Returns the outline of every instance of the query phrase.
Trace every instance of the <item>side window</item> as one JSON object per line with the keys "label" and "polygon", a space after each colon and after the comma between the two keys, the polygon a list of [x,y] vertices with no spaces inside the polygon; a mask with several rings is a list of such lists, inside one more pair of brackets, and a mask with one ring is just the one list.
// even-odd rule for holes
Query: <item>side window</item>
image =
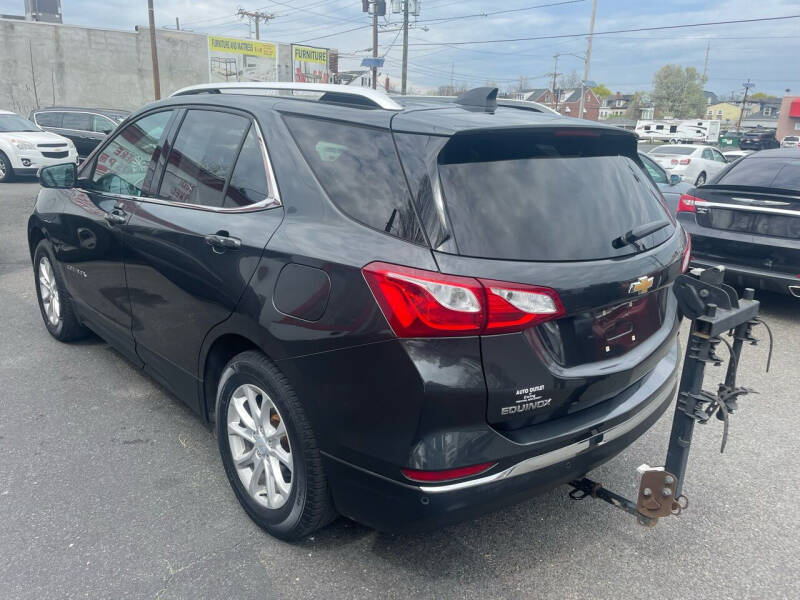
{"label": "side window", "polygon": [[226,193],[223,207],[230,208],[245,206],[262,201],[268,197],[269,191],[263,156],[255,127],[251,126],[236,162]]}
{"label": "side window", "polygon": [[727,162],[723,155],[719,152],[719,151],[712,149],[714,160],[724,163]]}
{"label": "side window", "polygon": [[668,181],[665,172],[660,169],[652,160],[647,157],[641,156],[641,160],[649,174],[656,183],[668,183]]}
{"label": "side window", "polygon": [[65,112],[63,115],[61,128],[84,131],[92,131],[91,122],[91,115],[87,113],[73,112]]}
{"label": "side window", "polygon": [[148,174],[152,175],[152,159],[158,147],[165,128],[174,111],[168,110],[147,115],[128,125],[114,137],[110,143],[105,146],[98,156],[92,180],[94,189],[103,192],[140,196]]}
{"label": "side window", "polygon": [[109,119],[101,115],[93,115],[92,131],[99,133],[108,134],[112,132],[115,128],[115,124]]}
{"label": "side window", "polygon": [[54,112],[43,112],[35,114],[35,120],[38,125],[46,127],[60,127],[61,117],[62,113]]}
{"label": "side window", "polygon": [[308,118],[286,116],[285,120],[306,161],[332,202],[353,219],[378,230],[418,243],[422,242],[421,232],[411,205],[407,185],[389,131]]}
{"label": "side window", "polygon": [[707,148],[703,150],[702,154],[702,158],[708,160],[714,160],[713,154],[712,153],[710,149]]}
{"label": "side window", "polygon": [[222,207],[224,189],[243,139],[250,125],[249,118],[229,113],[207,110],[189,110],[184,118],[168,159],[158,196],[169,201],[214,207]]}

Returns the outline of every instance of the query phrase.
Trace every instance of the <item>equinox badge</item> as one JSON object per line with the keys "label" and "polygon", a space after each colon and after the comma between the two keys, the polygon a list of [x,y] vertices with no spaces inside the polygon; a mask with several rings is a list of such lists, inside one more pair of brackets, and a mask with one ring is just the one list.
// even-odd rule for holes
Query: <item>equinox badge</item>
{"label": "equinox badge", "polygon": [[654,282],[654,277],[642,276],[635,281],[630,284],[629,288],[628,293],[631,294],[637,293],[641,295],[645,293],[653,286]]}

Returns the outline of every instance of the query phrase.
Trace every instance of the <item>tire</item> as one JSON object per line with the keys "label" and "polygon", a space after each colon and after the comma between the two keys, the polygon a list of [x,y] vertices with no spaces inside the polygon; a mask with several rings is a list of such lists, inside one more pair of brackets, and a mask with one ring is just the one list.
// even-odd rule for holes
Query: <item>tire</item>
{"label": "tire", "polygon": [[6,183],[11,181],[14,176],[14,172],[10,161],[6,155],[2,152],[0,152],[0,183]]}
{"label": "tire", "polygon": [[673,138],[669,140],[670,145],[671,144],[677,144],[680,142],[677,139]]}
{"label": "tire", "polygon": [[[227,477],[239,502],[254,522],[275,537],[286,540],[300,538],[330,523],[337,515],[334,508],[316,441],[304,410],[294,391],[278,368],[259,351],[248,351],[235,356],[226,366],[219,381],[216,405],[216,430],[219,449]],[[259,418],[268,402],[270,417]],[[259,431],[254,432],[252,415],[255,411]],[[239,459],[238,468],[233,455]],[[256,482],[251,481],[256,473]]]}
{"label": "tire", "polygon": [[89,332],[80,322],[76,315],[72,301],[58,272],[49,241],[43,239],[37,246],[34,253],[34,273],[36,292],[41,314],[45,325],[49,333],[56,339],[63,342],[68,342],[77,340],[87,336]]}
{"label": "tire", "polygon": [[706,181],[706,176],[705,172],[701,172],[698,176],[696,181],[695,183],[695,187],[697,187],[703,185]]}

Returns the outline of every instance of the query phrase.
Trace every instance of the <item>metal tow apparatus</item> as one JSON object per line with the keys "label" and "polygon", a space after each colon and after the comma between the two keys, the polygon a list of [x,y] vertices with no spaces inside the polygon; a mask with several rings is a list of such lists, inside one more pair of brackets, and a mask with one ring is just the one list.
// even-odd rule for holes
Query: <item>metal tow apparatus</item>
{"label": "metal tow apparatus", "polygon": [[[695,423],[706,424],[713,415],[723,422],[723,434],[720,452],[724,451],[727,440],[730,416],[738,409],[738,399],[754,390],[736,385],[737,370],[742,358],[741,351],[745,342],[755,346],[758,341],[751,333],[755,326],[764,325],[769,335],[768,372],[772,350],[772,334],[767,325],[758,317],[759,303],[752,288],[746,288],[742,298],[738,297],[736,290],[723,282],[724,268],[695,269],[678,277],[673,287],[681,313],[691,321],[691,330],[686,349],[665,463],[664,467],[639,466],[641,479],[637,500],[632,501],[605,488],[599,483],[586,478],[569,482],[573,489],[569,495],[574,501],[590,497],[602,500],[633,515],[644,526],[655,526],[660,518],[679,514],[688,507],[688,498],[682,493]],[[723,362],[716,352],[719,343],[725,343],[729,352],[729,360],[725,379],[713,393],[702,389],[707,362],[719,367]],[[733,338],[732,344],[722,337],[726,331]]]}

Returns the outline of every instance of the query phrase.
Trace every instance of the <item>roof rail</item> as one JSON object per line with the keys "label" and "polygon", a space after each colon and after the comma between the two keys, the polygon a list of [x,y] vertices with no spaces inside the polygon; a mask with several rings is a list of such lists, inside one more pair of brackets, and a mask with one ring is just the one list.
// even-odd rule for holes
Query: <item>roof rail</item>
{"label": "roof rail", "polygon": [[270,90],[292,92],[316,92],[321,94],[318,100],[341,103],[350,103],[390,110],[403,110],[403,106],[381,91],[368,88],[356,87],[334,84],[282,82],[231,82],[227,83],[217,83],[201,84],[185,87],[171,94],[171,97],[196,94],[211,93],[234,93],[238,90],[249,90],[251,94],[255,91],[262,90],[266,92]]}

